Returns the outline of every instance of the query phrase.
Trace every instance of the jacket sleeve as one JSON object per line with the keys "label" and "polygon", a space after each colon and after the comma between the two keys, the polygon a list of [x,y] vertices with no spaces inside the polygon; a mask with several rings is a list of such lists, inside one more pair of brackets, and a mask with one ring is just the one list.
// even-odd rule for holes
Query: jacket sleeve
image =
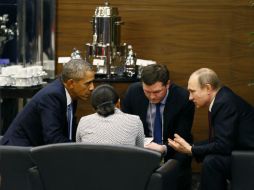
{"label": "jacket sleeve", "polygon": [[121,102],[121,110],[125,113],[133,114],[133,112],[131,108],[132,106],[132,98],[133,94],[132,91],[132,87],[130,86],[125,94],[125,95],[122,101]]}
{"label": "jacket sleeve", "polygon": [[[191,132],[194,116],[195,108],[194,104],[190,101],[186,101],[185,105],[182,107],[178,114],[179,115],[175,117],[174,124],[174,133],[176,133],[186,140],[188,143],[192,144],[193,141]],[[188,155],[177,152],[171,147],[168,144],[166,139],[167,150],[167,154],[166,157],[169,158],[173,158],[180,161],[185,162],[191,159],[189,157]],[[170,134],[170,138],[173,138],[173,135],[175,134]]]}
{"label": "jacket sleeve", "polygon": [[235,107],[231,105],[228,103],[226,103],[218,105],[214,105],[215,111],[212,110],[212,123],[213,133],[214,135],[212,141],[202,145],[196,145],[192,148],[192,152],[195,158],[201,158],[209,154],[215,154],[230,155],[232,150],[234,146],[234,138],[237,125],[237,121],[238,115]]}
{"label": "jacket sleeve", "polygon": [[67,127],[66,108],[66,104],[61,98],[58,94],[46,94],[41,100],[39,103],[38,107],[40,115],[42,126],[44,142],[47,144],[55,143],[68,142],[70,141],[67,136]]}
{"label": "jacket sleeve", "polygon": [[137,119],[137,124],[138,132],[136,140],[136,146],[143,147],[144,147],[144,137],[145,139],[143,125],[141,120],[139,119]]}

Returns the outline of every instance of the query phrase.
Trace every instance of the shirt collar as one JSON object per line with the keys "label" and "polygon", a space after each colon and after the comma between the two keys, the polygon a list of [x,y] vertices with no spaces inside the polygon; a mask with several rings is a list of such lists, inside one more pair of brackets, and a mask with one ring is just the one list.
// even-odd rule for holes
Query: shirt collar
{"label": "shirt collar", "polygon": [[65,87],[65,92],[67,100],[67,106],[72,103],[72,100],[70,95],[67,89]]}
{"label": "shirt collar", "polygon": [[161,102],[160,103],[165,105],[166,103],[166,102],[168,95],[169,91],[168,88],[165,96]]}
{"label": "shirt collar", "polygon": [[214,104],[215,96],[214,97],[211,102],[209,106],[209,111],[211,112],[213,104]]}

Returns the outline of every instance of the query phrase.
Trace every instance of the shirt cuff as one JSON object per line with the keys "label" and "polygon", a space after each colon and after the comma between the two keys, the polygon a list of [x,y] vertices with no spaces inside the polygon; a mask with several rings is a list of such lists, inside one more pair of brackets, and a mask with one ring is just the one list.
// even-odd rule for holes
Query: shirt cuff
{"label": "shirt cuff", "polygon": [[167,146],[166,145],[162,145],[164,150],[163,155],[164,157],[167,153]]}

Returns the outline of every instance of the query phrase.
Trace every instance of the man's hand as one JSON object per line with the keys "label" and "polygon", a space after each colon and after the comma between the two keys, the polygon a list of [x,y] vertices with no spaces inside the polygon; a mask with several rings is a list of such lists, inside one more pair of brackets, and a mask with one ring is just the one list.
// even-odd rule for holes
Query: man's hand
{"label": "man's hand", "polygon": [[157,151],[161,153],[162,155],[166,150],[164,149],[166,149],[165,145],[162,145],[152,142],[148,144],[144,146],[144,147],[148,149]]}
{"label": "man's hand", "polygon": [[189,144],[181,137],[177,134],[174,134],[174,138],[173,140],[169,138],[168,139],[168,145],[170,146],[177,151],[183,153],[189,154],[191,155],[192,153],[191,148],[192,148],[190,144]]}

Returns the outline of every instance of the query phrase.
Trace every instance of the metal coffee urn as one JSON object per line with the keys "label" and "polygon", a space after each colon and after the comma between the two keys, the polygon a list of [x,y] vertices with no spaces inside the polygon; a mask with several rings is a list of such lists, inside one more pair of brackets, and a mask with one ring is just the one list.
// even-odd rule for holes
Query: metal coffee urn
{"label": "metal coffee urn", "polygon": [[118,77],[136,77],[137,75],[138,69],[136,65],[136,55],[131,45],[125,43],[121,44],[121,26],[123,23],[116,7],[110,7],[108,2],[106,0],[104,6],[100,6],[96,7],[94,15],[91,22],[93,34],[92,39],[92,43],[88,43],[85,45],[86,49],[86,60],[95,66],[96,74],[99,77],[104,77],[109,78],[117,76]]}

